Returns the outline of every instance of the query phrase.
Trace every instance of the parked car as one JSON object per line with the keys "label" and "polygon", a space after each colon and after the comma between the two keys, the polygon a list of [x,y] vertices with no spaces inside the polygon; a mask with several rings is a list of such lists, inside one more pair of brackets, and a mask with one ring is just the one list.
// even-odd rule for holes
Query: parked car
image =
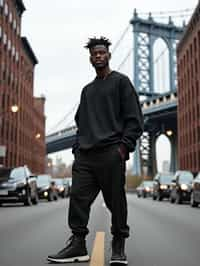
{"label": "parked car", "polygon": [[192,188],[193,174],[189,171],[182,171],[180,170],[176,172],[172,181],[170,189],[170,199],[171,203],[177,202],[176,203],[180,204],[184,201],[190,201],[191,192]]}
{"label": "parked car", "polygon": [[145,180],[147,181],[142,181],[142,183],[136,188],[136,192],[138,197],[142,197],[144,198],[150,196],[152,196],[153,188],[153,181],[149,181]]}
{"label": "parked car", "polygon": [[158,173],[154,178],[152,198],[154,200],[158,199],[156,200],[162,201],[163,198],[169,198],[170,194],[170,186],[173,176],[173,174],[171,173]]}
{"label": "parked car", "polygon": [[194,180],[192,182],[192,188],[190,200],[190,205],[193,207],[198,207],[198,206],[200,203],[200,173],[198,173],[198,174]]}
{"label": "parked car", "polygon": [[38,202],[37,184],[36,177],[37,176],[33,175],[27,166],[20,166],[22,167],[12,168],[6,168],[4,167],[0,168],[0,204],[6,203],[21,202],[28,206],[32,204],[37,204]]}
{"label": "parked car", "polygon": [[68,188],[68,197],[70,195],[72,184],[72,177],[67,177],[65,178],[64,179],[64,184],[66,184]]}
{"label": "parked car", "polygon": [[54,178],[53,180],[55,183],[58,195],[63,198],[67,197],[68,195],[68,184],[69,183],[65,184],[63,178]]}
{"label": "parked car", "polygon": [[39,175],[37,176],[37,180],[38,194],[40,199],[45,199],[49,201],[57,200],[58,196],[57,190],[55,185],[56,184],[52,183],[52,179],[50,175],[44,174],[43,175]]}

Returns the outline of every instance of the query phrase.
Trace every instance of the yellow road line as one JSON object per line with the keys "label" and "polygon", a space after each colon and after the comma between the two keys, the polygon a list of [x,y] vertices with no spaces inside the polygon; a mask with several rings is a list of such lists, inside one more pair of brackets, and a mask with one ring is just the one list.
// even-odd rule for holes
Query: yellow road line
{"label": "yellow road line", "polygon": [[95,241],[93,247],[93,249],[91,257],[90,266],[104,266],[104,242],[105,232],[97,232],[96,235]]}

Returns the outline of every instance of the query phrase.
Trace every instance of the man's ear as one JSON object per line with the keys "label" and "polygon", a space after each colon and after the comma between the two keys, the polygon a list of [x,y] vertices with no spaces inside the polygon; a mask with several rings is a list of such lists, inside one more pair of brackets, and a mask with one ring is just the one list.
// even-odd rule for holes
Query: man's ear
{"label": "man's ear", "polygon": [[92,65],[92,59],[90,55],[89,60]]}
{"label": "man's ear", "polygon": [[109,59],[111,59],[111,53],[109,51]]}

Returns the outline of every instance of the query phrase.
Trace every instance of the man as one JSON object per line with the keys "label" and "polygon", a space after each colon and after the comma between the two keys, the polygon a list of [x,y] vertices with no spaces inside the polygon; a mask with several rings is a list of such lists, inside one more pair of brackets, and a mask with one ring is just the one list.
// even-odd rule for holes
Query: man
{"label": "man", "polygon": [[89,258],[86,247],[85,238],[89,231],[87,227],[90,211],[90,207],[101,190],[107,207],[110,211],[112,216],[112,221],[111,232],[113,236],[112,245],[112,256],[109,264],[120,263],[125,265],[128,264],[125,253],[125,240],[129,235],[129,227],[127,224],[127,204],[125,191],[124,187],[125,183],[125,162],[129,157],[129,152],[135,151],[136,141],[141,135],[143,131],[143,118],[138,98],[134,88],[127,76],[115,71],[110,71],[109,62],[111,55],[109,51],[110,41],[103,37],[99,38],[91,38],[85,47],[90,51],[90,61],[96,72],[96,78],[90,83],[83,88],[79,107],[75,116],[75,120],[78,128],[77,135],[77,141],[73,149],[75,155],[75,159],[72,170],[73,180],[70,200],[68,221],[72,234],[65,248],[55,255],[48,256],[48,260],[54,262],[64,262],[87,261]]}

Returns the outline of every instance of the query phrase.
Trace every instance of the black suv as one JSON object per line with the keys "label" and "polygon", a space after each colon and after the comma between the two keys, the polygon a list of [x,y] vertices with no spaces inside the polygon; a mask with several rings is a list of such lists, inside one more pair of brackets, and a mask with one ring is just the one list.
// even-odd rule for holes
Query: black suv
{"label": "black suv", "polygon": [[170,194],[170,186],[173,176],[173,174],[171,173],[158,173],[154,178],[152,198],[154,200],[158,199],[156,200],[162,201],[163,198],[169,198]]}
{"label": "black suv", "polygon": [[198,173],[198,174],[194,180],[193,180],[192,184],[192,188],[190,201],[190,205],[193,207],[198,207],[198,206],[200,203],[200,173]]}
{"label": "black suv", "polygon": [[192,187],[193,175],[190,171],[180,171],[180,170],[176,172],[171,184],[170,191],[171,189],[170,195],[170,199],[171,203],[177,202],[175,203],[181,204],[183,200],[184,201],[190,201],[191,191]]}
{"label": "black suv", "polygon": [[36,180],[36,176],[33,175],[27,166],[23,166],[21,167],[13,168],[9,168],[1,167],[0,170],[0,205],[4,203],[19,202],[23,202],[25,206],[26,205],[28,206],[32,204],[38,204],[37,184]]}
{"label": "black suv", "polygon": [[57,200],[58,196],[56,187],[52,180],[51,176],[46,174],[42,174],[37,176],[37,180],[38,194],[40,199],[45,199],[49,201]]}

